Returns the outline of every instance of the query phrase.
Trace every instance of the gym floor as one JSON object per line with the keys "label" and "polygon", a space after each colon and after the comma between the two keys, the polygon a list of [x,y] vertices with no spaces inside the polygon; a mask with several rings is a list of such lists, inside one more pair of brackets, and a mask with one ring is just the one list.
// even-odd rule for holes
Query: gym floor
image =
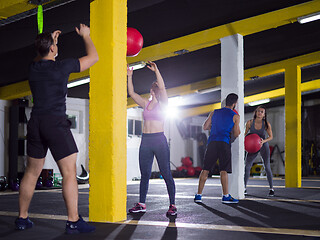
{"label": "gym floor", "polygon": [[[285,181],[279,177],[274,179],[275,197],[267,197],[268,187],[266,179],[253,178],[249,179],[248,195],[236,205],[226,205],[221,203],[221,188],[219,178],[213,177],[208,180],[203,193],[203,204],[195,204],[192,200],[197,189],[198,179],[194,178],[184,179],[175,179],[176,185],[176,203],[178,210],[177,218],[167,218],[165,214],[168,208],[168,198],[165,184],[163,180],[150,180],[150,184],[147,199],[147,213],[127,216],[127,221],[116,223],[91,223],[98,228],[94,233],[76,235],[72,236],[64,234],[66,211],[62,197],[61,190],[37,190],[33,198],[30,209],[30,217],[35,224],[34,228],[23,231],[14,231],[14,221],[18,213],[18,193],[9,191],[0,192],[0,239],[47,239],[121,239],[199,239],[203,240],[210,239],[244,239],[248,240],[255,239],[316,239],[320,238],[320,179],[312,178],[302,180],[302,189],[284,188]],[[79,205],[80,213],[86,220],[88,216],[88,196],[89,190],[87,185],[79,185]],[[127,210],[138,200],[139,182],[128,182]]]}

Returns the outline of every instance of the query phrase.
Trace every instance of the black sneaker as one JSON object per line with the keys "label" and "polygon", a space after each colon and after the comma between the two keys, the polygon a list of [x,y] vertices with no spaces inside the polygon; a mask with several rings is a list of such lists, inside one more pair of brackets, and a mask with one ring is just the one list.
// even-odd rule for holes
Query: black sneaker
{"label": "black sneaker", "polygon": [[268,196],[274,197],[275,196],[274,191],[275,190],[271,189],[270,188]]}
{"label": "black sneaker", "polygon": [[96,227],[94,226],[89,225],[88,223],[83,220],[81,216],[79,216],[79,220],[75,222],[67,221],[66,226],[66,231],[65,229],[66,234],[74,234],[83,233],[87,233],[95,231]]}
{"label": "black sneaker", "polygon": [[29,217],[25,218],[17,218],[15,221],[15,225],[17,230],[24,230],[28,228],[32,228],[34,224],[29,218]]}

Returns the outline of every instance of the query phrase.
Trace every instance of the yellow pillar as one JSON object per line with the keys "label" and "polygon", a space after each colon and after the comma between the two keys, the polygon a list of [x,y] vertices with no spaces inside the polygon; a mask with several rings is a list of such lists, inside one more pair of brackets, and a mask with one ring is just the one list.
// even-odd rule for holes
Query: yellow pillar
{"label": "yellow pillar", "polygon": [[285,181],[286,187],[301,187],[301,68],[298,66],[291,66],[286,68],[285,73]]}
{"label": "yellow pillar", "polygon": [[90,181],[89,204],[89,220],[99,222],[112,222],[126,220],[126,135],[126,107],[127,101],[126,78],[126,35],[127,15],[126,0],[96,0],[91,2],[90,7],[90,17],[91,35],[99,55],[99,61],[90,70],[90,75],[89,126],[90,131],[89,140],[89,157]]}

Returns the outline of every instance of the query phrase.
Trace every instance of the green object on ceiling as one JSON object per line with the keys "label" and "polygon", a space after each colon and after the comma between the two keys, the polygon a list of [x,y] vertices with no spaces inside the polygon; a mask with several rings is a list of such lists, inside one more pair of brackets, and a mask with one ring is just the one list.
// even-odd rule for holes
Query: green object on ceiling
{"label": "green object on ceiling", "polygon": [[43,31],[43,9],[42,5],[38,5],[37,19],[38,25],[38,32],[40,35]]}

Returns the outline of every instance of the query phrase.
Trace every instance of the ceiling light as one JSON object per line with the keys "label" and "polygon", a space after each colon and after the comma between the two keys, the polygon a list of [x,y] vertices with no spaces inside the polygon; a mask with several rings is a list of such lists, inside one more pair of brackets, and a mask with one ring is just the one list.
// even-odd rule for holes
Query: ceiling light
{"label": "ceiling light", "polygon": [[129,68],[131,69],[132,68],[134,70],[141,69],[145,67],[146,66],[146,62],[142,61],[138,61],[140,62],[137,62],[129,64]]}
{"label": "ceiling light", "polygon": [[221,90],[221,86],[218,86],[214,87],[205,89],[197,90],[196,92],[200,94],[204,94],[212,92]]}
{"label": "ceiling light", "polygon": [[249,102],[248,105],[250,106],[254,106],[264,104],[270,102],[270,99],[268,98],[266,99],[259,100],[257,101]]}
{"label": "ceiling light", "polygon": [[300,17],[297,18],[297,21],[301,24],[307,23],[312,21],[319,20],[320,18],[320,12],[318,12],[308,15]]}
{"label": "ceiling light", "polygon": [[175,51],[174,54],[181,55],[188,53],[189,53],[189,50],[183,49],[181,50]]}
{"label": "ceiling light", "polygon": [[90,82],[90,78],[84,78],[86,79],[82,79],[71,82],[67,84],[67,87],[70,88],[85,84]]}

